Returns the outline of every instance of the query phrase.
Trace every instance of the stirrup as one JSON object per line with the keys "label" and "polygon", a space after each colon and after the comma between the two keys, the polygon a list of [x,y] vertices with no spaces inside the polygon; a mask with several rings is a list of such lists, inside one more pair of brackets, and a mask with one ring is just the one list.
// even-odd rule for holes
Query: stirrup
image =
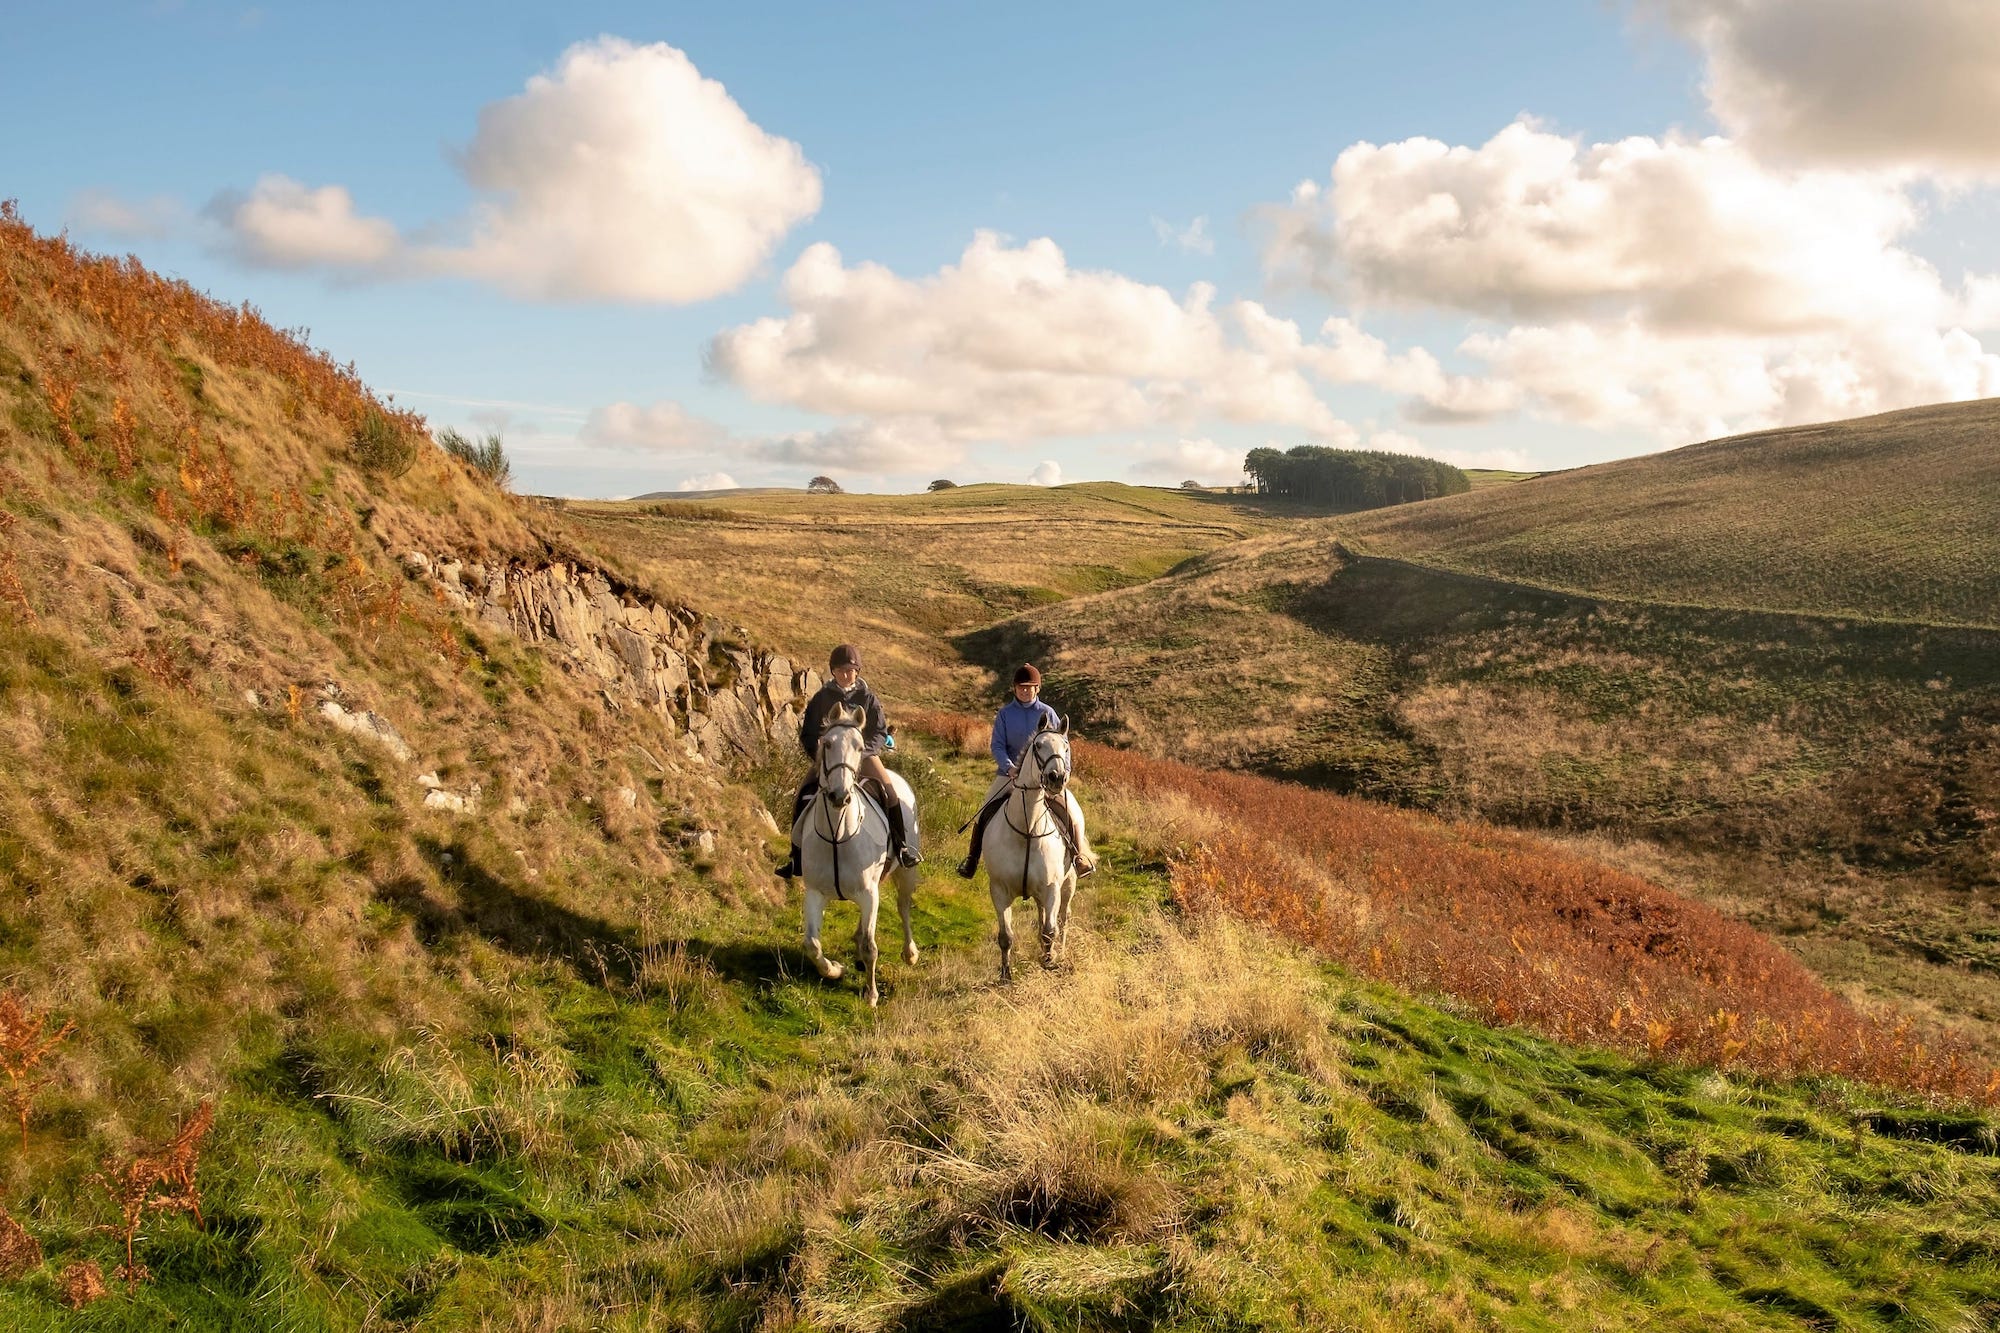
{"label": "stirrup", "polygon": [[1077,857],[1077,876],[1079,880],[1096,873],[1099,867],[1096,859],[1085,860]]}
{"label": "stirrup", "polygon": [[904,847],[897,852],[896,859],[901,866],[908,868],[913,868],[921,864],[923,859],[920,853],[910,847]]}

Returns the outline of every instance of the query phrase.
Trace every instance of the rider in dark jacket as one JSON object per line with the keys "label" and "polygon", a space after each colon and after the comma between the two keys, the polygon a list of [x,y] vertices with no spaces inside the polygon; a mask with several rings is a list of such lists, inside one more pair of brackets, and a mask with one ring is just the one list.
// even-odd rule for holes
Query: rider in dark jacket
{"label": "rider in dark jacket", "polygon": [[[922,857],[907,839],[901,803],[896,799],[880,754],[891,742],[882,703],[859,674],[860,658],[856,647],[844,643],[833,650],[829,660],[830,679],[808,700],[801,723],[800,744],[809,758],[816,760],[819,741],[835,708],[860,709],[863,715],[863,756],[858,777],[876,779],[885,797],[880,803],[889,825],[891,848],[900,864],[915,867]],[[818,769],[816,763],[797,794],[791,823],[793,828],[818,789]],[[799,875],[801,851],[794,831],[788,862],[777,870],[780,876],[788,879]]]}

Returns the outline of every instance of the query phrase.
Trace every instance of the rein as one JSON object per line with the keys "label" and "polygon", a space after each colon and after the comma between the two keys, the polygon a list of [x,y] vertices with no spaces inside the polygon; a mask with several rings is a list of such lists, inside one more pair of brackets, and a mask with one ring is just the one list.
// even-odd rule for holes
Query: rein
{"label": "rein", "polygon": [[[1020,794],[1023,820],[1030,826],[1025,829],[1016,824],[1012,816],[1013,801],[1009,798],[1001,812],[1010,829],[1025,840],[1029,848],[1045,838],[1062,836],[1055,817],[1047,806],[1048,792],[1039,779],[1045,760],[1036,747],[1031,743],[1015,781],[1010,782],[1010,790]],[[1028,898],[1028,864],[1030,859],[1024,850],[1019,897]],[[1027,777],[1025,759],[1030,756],[1035,758],[1035,782],[1022,782],[1017,779]],[[1071,851],[1065,839],[1064,852],[1066,864],[1071,858]],[[1033,797],[1039,797],[1043,803],[1040,809],[1033,808]],[[1034,831],[1036,824],[1045,824],[1046,828],[1039,832]]]}
{"label": "rein", "polygon": [[[840,848],[858,836],[866,824],[866,811],[856,803],[857,815],[853,828],[842,835],[835,826],[826,780],[834,773],[844,771],[857,775],[850,801],[856,796],[882,814],[886,826],[887,816],[879,804],[859,782],[859,762],[828,765],[823,754],[826,736],[836,730],[861,730],[857,723],[841,723],[826,728],[820,739],[819,776],[822,781],[813,801],[820,811],[819,823],[825,827],[814,827],[812,832],[833,849],[832,861],[834,881],[833,887],[837,900],[846,901],[841,879],[841,865]],[[889,854],[885,849],[885,861]]]}

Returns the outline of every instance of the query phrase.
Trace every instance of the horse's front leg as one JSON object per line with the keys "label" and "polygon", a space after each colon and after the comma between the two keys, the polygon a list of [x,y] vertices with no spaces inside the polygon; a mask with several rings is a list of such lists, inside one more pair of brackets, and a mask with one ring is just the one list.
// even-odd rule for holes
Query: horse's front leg
{"label": "horse's front leg", "polygon": [[[1000,981],[1011,982],[1012,976],[1010,960],[1014,942],[1011,921],[1013,895],[990,880],[990,889],[998,924],[996,939],[1000,953]],[[991,867],[989,862],[989,878],[991,874]]]}
{"label": "horse's front leg", "polygon": [[1044,885],[1035,900],[1038,912],[1038,930],[1041,947],[1041,962],[1044,967],[1053,967],[1056,962],[1060,885],[1059,879]]}
{"label": "horse's front leg", "polygon": [[905,942],[903,957],[906,964],[915,965],[919,957],[919,951],[914,936],[912,916],[914,899],[918,876],[915,868],[899,867],[894,875],[898,891],[898,906]]}
{"label": "horse's front leg", "polygon": [[1059,953],[1066,954],[1067,942],[1067,932],[1077,888],[1077,879],[1074,867],[1068,868],[1056,886],[1059,902],[1056,918],[1056,940]]}
{"label": "horse's front leg", "polygon": [[808,885],[804,891],[804,914],[807,951],[812,962],[821,975],[828,980],[837,980],[844,974],[842,966],[824,955],[820,941],[825,903],[824,893]]}
{"label": "horse's front leg", "polygon": [[880,885],[863,889],[857,900],[860,916],[855,938],[858,963],[865,971],[864,995],[870,1007],[877,1006],[879,999],[877,972],[878,953],[875,936],[880,899]]}

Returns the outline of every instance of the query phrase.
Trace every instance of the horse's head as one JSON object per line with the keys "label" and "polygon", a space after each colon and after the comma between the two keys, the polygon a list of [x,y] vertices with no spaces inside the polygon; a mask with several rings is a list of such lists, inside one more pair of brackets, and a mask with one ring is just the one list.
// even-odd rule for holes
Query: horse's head
{"label": "horse's head", "polygon": [[817,761],[820,788],[834,808],[843,808],[852,800],[864,745],[862,730],[864,714],[860,708],[835,707],[818,742]]}
{"label": "horse's head", "polygon": [[1069,724],[1066,718],[1059,728],[1050,728],[1045,720],[1028,747],[1026,762],[1032,766],[1028,771],[1050,797],[1063,792],[1072,772],[1072,759],[1069,737]]}

